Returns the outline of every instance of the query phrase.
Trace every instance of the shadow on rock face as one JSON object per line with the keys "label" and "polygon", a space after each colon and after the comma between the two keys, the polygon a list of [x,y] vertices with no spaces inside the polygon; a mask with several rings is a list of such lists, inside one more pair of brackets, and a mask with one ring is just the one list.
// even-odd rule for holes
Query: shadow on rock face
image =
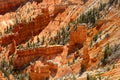
{"label": "shadow on rock face", "polygon": [[69,45],[68,48],[68,54],[74,53],[77,49],[79,49],[83,47],[83,44],[75,44],[73,45]]}

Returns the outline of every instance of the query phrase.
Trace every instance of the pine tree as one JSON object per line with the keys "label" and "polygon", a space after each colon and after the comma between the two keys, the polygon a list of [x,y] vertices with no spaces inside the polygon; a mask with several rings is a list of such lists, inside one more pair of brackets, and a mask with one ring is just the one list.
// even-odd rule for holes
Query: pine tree
{"label": "pine tree", "polygon": [[44,45],[45,41],[45,36],[42,37],[41,45]]}
{"label": "pine tree", "polygon": [[40,41],[39,37],[37,35],[37,43],[41,42]]}
{"label": "pine tree", "polygon": [[91,80],[90,77],[90,76],[87,72],[87,80]]}
{"label": "pine tree", "polygon": [[71,80],[77,80],[74,74],[73,75],[73,79]]}
{"label": "pine tree", "polygon": [[78,24],[74,25],[74,31],[77,31],[77,25]]}
{"label": "pine tree", "polygon": [[108,1],[109,6],[113,5],[114,1],[115,0],[109,0],[109,3]]}
{"label": "pine tree", "polygon": [[68,62],[68,66],[72,65],[71,64],[69,60]]}
{"label": "pine tree", "polygon": [[28,49],[30,47],[30,43],[28,41],[27,45]]}

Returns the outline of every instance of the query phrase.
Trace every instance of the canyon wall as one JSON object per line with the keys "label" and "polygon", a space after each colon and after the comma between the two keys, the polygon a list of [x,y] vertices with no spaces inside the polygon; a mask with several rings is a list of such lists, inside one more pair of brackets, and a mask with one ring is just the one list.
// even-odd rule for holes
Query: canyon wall
{"label": "canyon wall", "polygon": [[87,68],[88,66],[88,64],[90,60],[90,58],[88,50],[88,46],[85,44],[84,43],[83,52],[83,59],[81,63],[81,67],[84,68],[82,67]]}
{"label": "canyon wall", "polygon": [[18,50],[16,54],[17,54],[17,57],[14,59],[13,64],[15,68],[20,69],[22,66],[23,68],[25,64],[29,64],[32,60],[38,58],[39,57],[43,57],[46,61],[47,59],[47,57],[50,56],[52,56],[48,58],[52,58],[53,56],[63,52],[63,47],[61,46],[54,46],[52,47],[44,47],[32,49],[24,50]]}
{"label": "canyon wall", "polygon": [[[0,9],[0,14],[5,14],[7,12],[15,11],[18,7],[25,4],[26,2],[31,1],[33,0],[3,0],[1,1],[0,2],[0,6],[1,4]],[[42,0],[34,0],[32,1],[42,2]]]}
{"label": "canyon wall", "polygon": [[1,46],[5,46],[11,43],[13,38],[17,35],[15,34],[11,34],[4,36],[0,38],[0,44]]}
{"label": "canyon wall", "polygon": [[70,43],[68,44],[72,45],[79,44],[83,44],[85,42],[87,34],[87,30],[85,26],[83,25],[79,25],[81,26],[78,26],[76,30],[72,29],[70,35]]}
{"label": "canyon wall", "polygon": [[80,27],[79,25],[75,31],[73,27],[70,34],[70,40],[68,48],[70,48],[68,50],[68,54],[75,52],[76,50],[82,48],[85,41],[86,41],[87,31],[86,27],[84,25],[80,25]]}
{"label": "canyon wall", "polygon": [[[47,64],[46,62],[44,66],[37,67],[35,66],[31,66],[30,70],[31,68],[30,72],[30,76],[31,80],[47,80],[45,79],[49,78],[50,74],[53,78],[55,76],[58,70],[58,65],[51,62],[48,62]],[[35,71],[37,72],[34,72]]]}
{"label": "canyon wall", "polygon": [[37,35],[38,34],[47,26],[51,19],[49,15],[49,13],[47,9],[42,15],[40,15],[33,20],[32,22],[26,23],[20,23],[16,25],[15,26],[12,32],[13,32],[13,33],[6,36],[3,36],[0,40],[0,45],[5,46],[13,42],[11,41],[14,40],[16,41],[16,45],[18,45],[25,42],[31,38],[33,36]]}
{"label": "canyon wall", "polygon": [[[42,11],[42,15],[37,16],[32,22],[26,23],[20,23],[16,25],[15,26],[12,32],[14,33],[1,37],[3,38],[0,38],[0,44],[1,46],[5,46],[11,43],[13,39],[14,40],[16,41],[16,45],[18,45],[25,42],[31,38],[33,36],[37,35],[48,25],[52,18],[53,17],[55,16],[52,16],[51,18],[49,14],[48,8],[43,8]],[[56,16],[59,12],[63,11],[63,7],[61,8],[62,7],[56,9],[57,12],[55,13],[52,13]]]}

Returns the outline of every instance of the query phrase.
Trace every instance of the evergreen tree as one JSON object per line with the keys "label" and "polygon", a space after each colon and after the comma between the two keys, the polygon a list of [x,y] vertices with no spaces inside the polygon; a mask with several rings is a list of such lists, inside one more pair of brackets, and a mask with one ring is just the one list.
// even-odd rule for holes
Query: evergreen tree
{"label": "evergreen tree", "polygon": [[39,37],[37,35],[37,43],[41,42],[40,41]]}

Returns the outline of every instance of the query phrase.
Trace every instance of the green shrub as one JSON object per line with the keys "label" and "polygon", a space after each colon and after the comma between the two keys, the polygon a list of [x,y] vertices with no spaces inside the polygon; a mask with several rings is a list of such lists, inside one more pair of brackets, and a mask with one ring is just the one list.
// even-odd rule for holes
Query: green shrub
{"label": "green shrub", "polygon": [[107,71],[110,71],[110,67],[109,68],[108,66]]}
{"label": "green shrub", "polygon": [[84,72],[86,71],[86,67],[83,65],[81,65],[81,69],[79,73],[80,75]]}
{"label": "green shrub", "polygon": [[74,74],[73,75],[73,79],[71,80],[77,80]]}
{"label": "green shrub", "polygon": [[65,28],[63,28],[65,27],[61,28],[61,35],[64,35],[65,33]]}
{"label": "green shrub", "polygon": [[41,42],[40,41],[39,37],[37,35],[37,43]]}
{"label": "green shrub", "polygon": [[106,33],[105,38],[109,38],[110,36],[111,35],[107,34]]}
{"label": "green shrub", "polygon": [[76,48],[76,54],[79,54],[79,48]]}
{"label": "green shrub", "polygon": [[68,66],[72,65],[71,64],[69,60],[68,62]]}
{"label": "green shrub", "polygon": [[112,54],[112,50],[109,45],[108,43],[104,51],[104,55],[105,54],[108,56],[103,58],[106,58]]}
{"label": "green shrub", "polygon": [[22,73],[18,72],[20,73],[14,75],[14,79],[17,80],[30,80],[30,77],[28,73]]}
{"label": "green shrub", "polygon": [[34,41],[32,47],[35,48],[36,47],[36,43],[35,45]]}
{"label": "green shrub", "polygon": [[68,24],[68,26],[66,28],[67,31],[70,31],[70,24]]}
{"label": "green shrub", "polygon": [[92,80],[89,78],[91,78],[89,74],[87,72],[87,80]]}
{"label": "green shrub", "polygon": [[108,3],[109,6],[113,5],[113,4],[115,0],[109,0]]}
{"label": "green shrub", "polygon": [[[9,78],[10,75],[14,75],[13,76],[15,80],[29,80],[29,74],[27,73],[21,73],[17,71],[14,71],[14,67],[12,65],[10,61],[13,60],[11,59],[15,57],[10,57],[8,61],[4,58],[3,58],[1,62],[0,60],[0,71],[2,71],[4,75],[7,79],[7,80],[11,80]],[[13,54],[13,56],[14,56],[14,55]]]}
{"label": "green shrub", "polygon": [[28,49],[30,47],[30,43],[28,41],[27,45]]}
{"label": "green shrub", "polygon": [[102,77],[100,76],[98,76],[98,80],[102,80]]}
{"label": "green shrub", "polygon": [[44,45],[45,41],[45,36],[42,37],[41,45]]}
{"label": "green shrub", "polygon": [[91,39],[89,46],[91,48],[93,44],[92,40]]}
{"label": "green shrub", "polygon": [[100,3],[99,9],[97,10],[101,11],[105,9],[106,5],[106,3]]}
{"label": "green shrub", "polygon": [[54,41],[52,37],[50,37],[49,42],[50,45],[53,45],[54,43]]}
{"label": "green shrub", "polygon": [[76,63],[75,62],[75,59],[74,58],[72,64]]}
{"label": "green shrub", "polygon": [[96,78],[99,76],[93,76],[95,77],[90,76],[87,72],[87,80],[101,80],[101,78]]}
{"label": "green shrub", "polygon": [[23,45],[20,45],[16,48],[21,49],[23,48]]}
{"label": "green shrub", "polygon": [[74,31],[78,30],[77,29],[77,25],[74,25]]}
{"label": "green shrub", "polygon": [[117,44],[115,43],[112,49],[113,54],[114,53],[118,50],[119,50],[119,44]]}
{"label": "green shrub", "polygon": [[93,41],[96,42],[98,38],[98,34],[97,34],[93,37]]}
{"label": "green shrub", "polygon": [[[67,44],[70,38],[70,23],[69,26],[68,25],[65,29],[64,27],[59,30],[61,31],[57,31],[57,36],[56,34],[57,39],[53,42],[56,44],[63,45]],[[50,41],[51,43],[51,40]]]}
{"label": "green shrub", "polygon": [[103,65],[106,65],[108,61],[108,57],[112,54],[112,50],[109,45],[108,43],[107,46],[105,48],[104,52],[104,56],[102,60],[101,61]]}

